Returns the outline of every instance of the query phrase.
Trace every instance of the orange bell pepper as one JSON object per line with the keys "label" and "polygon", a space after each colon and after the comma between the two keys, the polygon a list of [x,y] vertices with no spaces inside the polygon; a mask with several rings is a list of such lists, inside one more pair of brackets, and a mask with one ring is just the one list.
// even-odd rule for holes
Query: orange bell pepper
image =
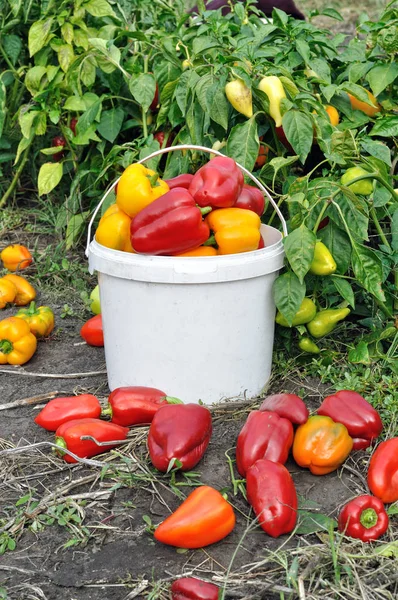
{"label": "orange bell pepper", "polygon": [[3,249],[0,255],[2,261],[5,268],[12,271],[22,270],[26,268],[31,264],[33,260],[32,256],[30,252],[25,246],[18,244],[12,244]]}
{"label": "orange bell pepper", "polygon": [[32,285],[23,277],[18,275],[12,274],[7,274],[2,278],[10,282],[15,285],[17,292],[14,300],[14,304],[18,306],[24,306],[30,304],[31,301],[35,299],[36,295],[36,292]]}
{"label": "orange bell pepper", "polygon": [[379,113],[381,109],[381,105],[377,101],[376,97],[368,90],[364,88],[364,89],[373,105],[373,106],[359,100],[350,94],[348,92],[348,96],[351,104],[352,109],[361,111],[370,117],[374,117],[378,113]]}
{"label": "orange bell pepper", "polygon": [[132,219],[117,206],[116,202],[107,209],[101,218],[95,234],[96,241],[100,244],[106,247],[117,250],[129,252],[133,252],[130,239],[130,227]]}
{"label": "orange bell pepper", "polygon": [[234,512],[231,506],[218,491],[209,486],[200,486],[194,490],[176,510],[157,527],[154,536],[157,540],[165,544],[183,548],[200,548],[215,543],[226,537],[233,529],[236,521]]}
{"label": "orange bell pepper", "polygon": [[208,214],[205,220],[215,235],[215,241],[218,246],[218,254],[222,255],[239,253],[257,250],[259,245],[261,235],[260,232],[261,220],[258,214],[251,210],[241,208],[232,207],[228,208],[217,209]]}
{"label": "orange bell pepper", "polygon": [[17,291],[16,287],[12,282],[2,278],[0,280],[0,309],[3,309],[8,303],[12,303],[16,297]]}
{"label": "orange bell pepper", "polygon": [[319,475],[323,475],[331,472],[337,469],[344,461],[352,450],[353,444],[353,440],[349,435],[346,427],[340,423],[335,423],[330,417],[324,416],[311,416],[303,425],[299,426],[296,432],[293,445],[293,456],[297,464],[302,467],[309,468],[312,474]]}
{"label": "orange bell pepper", "polygon": [[37,346],[37,342],[36,338],[31,332],[28,324],[24,321],[16,317],[10,317],[0,321],[0,364],[4,364],[21,365],[27,362],[33,355]]}
{"label": "orange bell pepper", "polygon": [[55,323],[54,313],[49,307],[45,306],[36,307],[35,301],[32,301],[28,309],[20,309],[15,316],[24,320],[29,326],[30,330],[37,338],[46,337],[53,331]]}
{"label": "orange bell pepper", "polygon": [[214,247],[210,246],[201,246],[197,248],[196,249],[177,254],[174,256],[185,257],[202,257],[215,256],[218,254],[216,249]]}
{"label": "orange bell pepper", "polygon": [[116,201],[120,209],[124,211],[129,217],[133,218],[144,208],[156,199],[169,191],[169,187],[165,181],[161,180],[153,170],[147,168],[141,164],[133,164],[125,169],[118,183]]}

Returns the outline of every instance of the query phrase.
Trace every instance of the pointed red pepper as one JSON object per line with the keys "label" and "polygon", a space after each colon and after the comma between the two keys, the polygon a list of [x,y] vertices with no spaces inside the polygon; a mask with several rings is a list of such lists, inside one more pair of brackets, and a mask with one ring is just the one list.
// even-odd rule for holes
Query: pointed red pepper
{"label": "pointed red pepper", "polygon": [[237,469],[241,476],[245,477],[248,469],[258,460],[265,458],[271,461],[282,463],[286,463],[293,441],[294,434],[292,423],[287,419],[281,417],[274,412],[254,410],[249,415],[238,437],[236,449],[236,463]]}
{"label": "pointed red pepper", "polygon": [[368,495],[362,495],[355,498],[346,504],[341,511],[338,518],[338,528],[340,532],[344,532],[347,536],[367,542],[378,539],[387,531],[389,523],[389,518],[382,501],[378,498]]}
{"label": "pointed red pepper", "polygon": [[161,255],[167,255],[187,251],[200,246],[210,237],[210,231],[208,225],[202,219],[202,214],[206,214],[210,209],[201,209],[196,206],[195,201],[189,192],[183,188],[174,188],[155,200],[138,213],[131,223],[131,243],[134,250],[138,253]]}
{"label": "pointed red pepper", "polygon": [[398,499],[398,437],[394,437],[382,442],[377,448],[371,457],[368,469],[367,480],[370,491],[385,503],[395,503]]}
{"label": "pointed red pepper", "polygon": [[317,411],[318,414],[331,417],[333,421],[344,424],[347,429],[349,434],[353,439],[353,450],[366,449],[380,434],[383,428],[381,419],[377,411],[359,394],[353,391],[345,390],[341,390],[332,395],[326,397]]}
{"label": "pointed red pepper", "polygon": [[99,401],[94,395],[88,394],[83,394],[75,396],[55,398],[49,401],[47,405],[42,409],[34,419],[35,423],[49,431],[56,431],[59,426],[68,421],[85,418],[99,418],[101,414],[101,407]]}
{"label": "pointed red pepper", "polygon": [[266,397],[260,407],[259,411],[269,411],[276,412],[281,417],[283,417],[289,420],[294,424],[300,425],[306,422],[309,416],[309,412],[308,409],[301,398],[294,394],[283,393],[281,394],[277,394]]}
{"label": "pointed red pepper", "polygon": [[189,189],[189,187],[195,175],[191,174],[182,174],[166,181],[167,185],[169,186],[170,190],[175,188],[177,187],[181,187],[187,189]]}
{"label": "pointed red pepper", "polygon": [[190,185],[189,190],[197,204],[202,207],[223,208],[234,206],[242,190],[244,182],[243,175],[241,171],[234,160],[228,157],[215,157],[203,166],[196,172]]}
{"label": "pointed red pepper", "polygon": [[129,387],[121,387],[112,391],[108,399],[108,408],[102,411],[102,416],[110,416],[113,423],[124,426],[131,426],[151,423],[154,416],[160,407],[169,403],[182,403],[178,399],[167,396],[165,392],[155,388],[140,386],[131,386]]}
{"label": "pointed red pepper", "polygon": [[251,210],[256,213],[261,217],[263,215],[265,208],[265,201],[264,196],[260,189],[254,186],[244,184],[241,192],[234,206],[237,207]]}
{"label": "pointed red pepper", "polygon": [[190,470],[200,461],[206,450],[209,443],[212,431],[212,421],[210,411],[203,406],[196,404],[182,404],[172,405],[168,404],[160,407],[153,418],[149,431],[148,440],[148,446],[151,460],[156,469],[163,472],[167,472],[171,460],[175,459],[182,463],[181,470],[186,471]]}
{"label": "pointed red pepper", "polygon": [[170,588],[172,600],[218,600],[220,588],[212,583],[208,583],[193,577],[187,577],[174,581]]}

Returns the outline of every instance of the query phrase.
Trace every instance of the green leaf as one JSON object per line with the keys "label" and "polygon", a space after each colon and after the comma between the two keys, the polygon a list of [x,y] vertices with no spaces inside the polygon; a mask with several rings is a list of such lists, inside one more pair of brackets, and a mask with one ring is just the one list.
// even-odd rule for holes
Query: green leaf
{"label": "green leaf", "polygon": [[67,226],[65,240],[66,246],[66,250],[72,248],[75,243],[79,238],[84,228],[86,220],[89,214],[89,211],[85,211],[87,212],[79,213],[74,215],[70,218]]}
{"label": "green leaf", "polygon": [[89,46],[88,36],[86,32],[81,29],[77,29],[75,30],[74,31],[74,40],[73,40],[76,47],[80,47],[87,51]]}
{"label": "green leaf", "polygon": [[74,39],[74,33],[72,24],[68,22],[65,22],[61,27],[61,33],[64,40],[67,44],[72,44],[72,43]]}
{"label": "green leaf", "polygon": [[373,196],[373,208],[377,208],[385,206],[391,199],[391,194],[384,186],[377,182],[376,185]]}
{"label": "green leaf", "polygon": [[361,141],[361,148],[371,155],[381,160],[391,168],[391,152],[387,145],[380,141],[376,141],[368,139]]}
{"label": "green leaf", "polygon": [[393,542],[385,544],[379,545],[375,551],[378,555],[384,556],[390,558],[398,558],[398,541],[393,541]]}
{"label": "green leaf", "polygon": [[320,79],[329,84],[331,83],[331,73],[330,68],[327,62],[321,58],[314,58],[310,60],[311,69],[318,75]]}
{"label": "green leaf", "polygon": [[96,77],[96,67],[97,65],[95,57],[90,55],[85,57],[81,64],[80,72],[80,76],[81,80],[85,86],[90,87],[94,84]]}
{"label": "green leaf", "polygon": [[327,8],[323,10],[322,10],[320,14],[323,15],[330,17],[342,22],[344,20],[343,16],[334,9],[332,8]]}
{"label": "green leaf", "polygon": [[316,240],[316,235],[303,224],[302,225],[289,234],[283,241],[286,254],[286,256],[294,272],[297,276],[300,282],[303,283],[304,278],[308,271],[312,262],[314,255],[314,251]]}
{"label": "green leaf", "polygon": [[25,85],[31,94],[33,96],[37,95],[42,89],[42,82],[43,78],[47,73],[47,68],[44,66],[35,66],[27,71],[25,78]]}
{"label": "green leaf", "polygon": [[18,121],[21,129],[22,135],[26,138],[30,138],[34,121],[38,114],[38,111],[32,111],[24,112],[20,111],[19,114]]}
{"label": "green leaf", "polygon": [[208,109],[207,102],[207,93],[209,89],[213,85],[214,81],[214,77],[212,73],[208,73],[201,77],[195,87],[195,93],[198,100],[203,110],[205,111]]}
{"label": "green leaf", "polygon": [[354,243],[352,247],[352,266],[355,276],[360,284],[377,299],[383,302],[385,301],[385,296],[382,288],[383,274],[381,261],[373,250],[366,246],[356,243]]}
{"label": "green leaf", "polygon": [[38,177],[38,188],[39,196],[46,194],[50,192],[58,185],[62,178],[63,174],[63,167],[61,162],[48,162],[50,163],[45,163],[41,166]]}
{"label": "green leaf", "polygon": [[332,526],[334,530],[337,526],[337,522],[333,519],[324,514],[319,513],[315,513],[303,510],[298,510],[298,525],[295,531],[296,534],[301,535],[305,535],[310,534],[321,531],[329,531]]}
{"label": "green leaf", "polygon": [[24,137],[21,139],[18,145],[17,150],[16,157],[14,161],[14,165],[18,164],[20,158],[22,153],[26,150],[32,141],[34,137],[34,133],[32,133],[29,139]]}
{"label": "green leaf", "polygon": [[372,136],[388,137],[389,138],[398,136],[398,116],[392,115],[394,116],[387,116],[377,120],[369,135]]}
{"label": "green leaf", "polygon": [[42,111],[37,114],[37,117],[35,121],[35,131],[36,135],[43,135],[46,133],[47,125],[47,116],[46,112]]}
{"label": "green leaf", "polygon": [[76,96],[69,96],[66,100],[64,104],[65,111],[66,110],[77,111],[85,111],[86,109],[86,105],[82,97]]}
{"label": "green leaf", "polygon": [[398,63],[396,62],[389,63],[377,66],[370,70],[367,75],[366,78],[369,83],[373,93],[376,97],[389,85],[397,78],[398,74]]}
{"label": "green leaf", "polygon": [[[311,62],[311,52],[308,43],[301,39],[297,39],[295,43],[297,51],[302,57],[305,63],[307,64]],[[311,63],[311,67],[313,67],[315,72],[316,70]]]}
{"label": "green leaf", "polygon": [[83,132],[74,136],[73,141],[74,145],[88,145],[91,140],[93,141],[100,142],[101,140],[96,134],[96,125],[92,124],[90,127]]}
{"label": "green leaf", "polygon": [[21,38],[16,35],[12,34],[10,35],[4,35],[3,40],[3,46],[6,53],[10,59],[13,65],[15,66],[19,56],[22,49],[23,44]]}
{"label": "green leaf", "polygon": [[68,44],[64,44],[58,48],[58,60],[62,70],[66,73],[68,71],[70,66],[73,62],[75,57],[72,46]]}
{"label": "green leaf", "polygon": [[330,101],[337,91],[338,90],[338,86],[334,84],[330,84],[330,85],[323,87],[322,88],[321,86],[322,92],[327,102],[331,102]]}
{"label": "green leaf", "polygon": [[156,83],[155,79],[153,75],[148,73],[142,73],[138,77],[132,78],[129,82],[129,88],[131,93],[133,97],[142,107],[144,111],[148,110],[151,104],[154,99],[156,90]]}
{"label": "green leaf", "polygon": [[187,111],[186,116],[186,124],[190,135],[191,141],[194,145],[203,145],[203,139],[205,114],[199,102],[195,98],[195,101],[191,101],[191,103]]}
{"label": "green leaf", "polygon": [[52,18],[44,20],[40,20],[33,23],[29,30],[28,37],[28,45],[30,57],[33,56],[47,44],[49,36],[53,22]]}
{"label": "green leaf", "polygon": [[[367,216],[361,212],[354,202],[349,190],[345,190],[338,196],[337,203],[343,215],[345,221],[351,231],[361,240],[368,240],[368,230],[369,220]],[[334,222],[344,228],[340,213],[333,203],[328,210],[328,214],[333,218]],[[354,196],[354,197],[358,200],[360,200]]]}
{"label": "green leaf", "polygon": [[254,116],[245,122],[237,125],[233,127],[227,141],[226,154],[237,162],[251,171],[252,171],[259,152],[259,140],[256,120]]}
{"label": "green leaf", "polygon": [[307,114],[295,109],[287,111],[283,116],[282,123],[283,130],[289,142],[292,146],[296,154],[300,156],[300,161],[304,163],[311,149],[313,141],[313,128],[311,119]]}
{"label": "green leaf", "polygon": [[357,61],[362,62],[366,55],[366,41],[355,38],[350,41],[348,46],[341,52],[340,52],[336,58],[343,63],[355,62]]}
{"label": "green leaf", "polygon": [[97,127],[98,132],[107,140],[113,143],[117,137],[121,129],[123,123],[124,117],[124,110],[120,107],[116,108],[105,111],[102,112],[101,119]]}
{"label": "green leaf", "polygon": [[3,130],[6,114],[6,89],[4,84],[2,80],[0,78],[0,138],[1,138]]}
{"label": "green leaf", "polygon": [[76,126],[76,130],[78,134],[84,133],[95,121],[99,121],[100,116],[102,107],[102,102],[100,98],[99,98],[84,112],[79,119]]}
{"label": "green leaf", "polygon": [[89,0],[89,2],[83,5],[83,8],[87,10],[92,16],[97,17],[116,16],[110,4],[105,0]]}
{"label": "green leaf", "polygon": [[367,365],[372,363],[369,352],[368,345],[365,341],[360,341],[357,346],[349,351],[348,358],[349,361],[354,364],[363,364]]}
{"label": "green leaf", "polygon": [[361,86],[354,83],[344,82],[340,87],[340,89],[350,94],[359,100],[369,105],[370,106],[374,106],[368,95],[366,90]]}
{"label": "green leaf", "polygon": [[277,308],[282,314],[291,326],[293,319],[299,308],[305,296],[306,291],[306,287],[304,283],[300,282],[296,275],[292,272],[288,271],[276,279],[273,285],[273,296]]}
{"label": "green leaf", "polygon": [[392,219],[392,239],[391,243],[393,250],[397,252],[398,250],[398,208],[396,208],[393,214]]}
{"label": "green leaf", "polygon": [[217,123],[226,130],[228,129],[229,104],[224,92],[225,81],[216,81],[207,91],[206,99],[210,117],[215,123]]}
{"label": "green leaf", "polygon": [[274,178],[275,178],[279,170],[282,168],[289,166],[297,161],[299,157],[297,156],[289,156],[287,157],[277,157],[272,159],[268,164],[269,166],[273,168],[274,172]]}
{"label": "green leaf", "polygon": [[338,277],[332,275],[332,280],[335,287],[338,292],[342,297],[345,300],[355,309],[355,298],[353,289],[349,282],[345,279]]}

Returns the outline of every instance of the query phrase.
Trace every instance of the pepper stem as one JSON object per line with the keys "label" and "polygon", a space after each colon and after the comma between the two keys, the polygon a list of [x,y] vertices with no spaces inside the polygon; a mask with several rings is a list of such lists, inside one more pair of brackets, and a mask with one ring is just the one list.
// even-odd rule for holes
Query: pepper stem
{"label": "pepper stem", "polygon": [[102,409],[101,412],[100,417],[102,418],[107,417],[109,416],[111,420],[112,418],[113,412],[112,408],[108,403],[108,405],[107,407]]}
{"label": "pepper stem", "polygon": [[216,240],[214,235],[213,235],[209,237],[207,241],[202,244],[204,246],[211,246],[216,245]]}
{"label": "pepper stem", "polygon": [[212,207],[208,206],[208,207],[199,208],[202,215],[203,217],[212,211]]}
{"label": "pepper stem", "polygon": [[11,341],[6,339],[2,339],[4,340],[0,340],[0,352],[4,354],[8,354],[12,352],[13,348],[13,345]]}
{"label": "pepper stem", "polygon": [[67,444],[63,437],[56,437],[55,440],[55,445],[59,448],[53,448],[54,452],[58,454],[60,456],[62,456],[66,453],[62,451],[64,450],[62,449],[67,449]]}
{"label": "pepper stem", "polygon": [[149,176],[148,177],[149,181],[151,185],[151,187],[156,187],[158,184],[159,186],[158,181],[159,177],[158,173],[154,173],[153,175]]}
{"label": "pepper stem", "polygon": [[34,300],[33,299],[30,303],[29,307],[27,311],[27,314],[32,315],[36,312],[36,304]]}
{"label": "pepper stem", "polygon": [[173,397],[166,396],[165,395],[164,400],[166,400],[168,404],[184,404],[183,401],[177,398]]}
{"label": "pepper stem", "polygon": [[378,517],[376,512],[373,508],[369,508],[364,510],[363,510],[360,516],[360,522],[366,529],[370,529],[376,525],[378,521]]}

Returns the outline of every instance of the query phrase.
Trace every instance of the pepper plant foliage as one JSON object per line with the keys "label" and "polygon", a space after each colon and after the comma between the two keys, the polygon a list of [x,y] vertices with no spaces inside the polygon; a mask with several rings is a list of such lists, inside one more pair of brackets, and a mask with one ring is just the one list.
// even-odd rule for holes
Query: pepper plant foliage
{"label": "pepper plant foliage", "polygon": [[[277,306],[290,324],[305,295],[313,296],[319,308],[349,307],[370,332],[351,353],[352,361],[369,362],[373,356],[383,352],[383,339],[398,341],[394,316],[397,312],[398,202],[393,176],[397,162],[398,115],[397,97],[398,3],[390,2],[377,23],[362,15],[354,39],[317,28],[312,21],[314,10],[307,22],[297,21],[275,8],[271,22],[258,11],[253,0],[235,5],[232,14],[222,18],[220,11],[206,11],[199,1],[200,15],[195,19],[185,13],[185,0],[155,3],[150,0],[77,0],[73,2],[0,0],[2,11],[0,101],[0,159],[7,184],[0,206],[6,202],[22,173],[38,179],[39,194],[60,197],[59,228],[65,228],[68,246],[78,239],[90,213],[106,187],[125,166],[159,148],[156,132],[162,131],[174,144],[187,143],[216,146],[260,177],[280,207],[288,223],[289,235],[285,238],[286,270],[277,280],[274,289]],[[287,141],[279,141],[267,95],[258,89],[260,79],[273,74],[281,80],[287,97],[281,101],[282,125]],[[171,152],[165,159],[151,161],[167,178],[198,168],[208,158],[196,153]],[[252,92],[254,114],[250,119],[235,110],[226,97],[225,84],[240,78]],[[317,238],[327,246],[337,263],[337,271],[327,278],[309,274]],[[373,193],[364,196],[341,183],[341,176],[352,166],[360,166],[368,173],[360,177],[372,182]],[[367,89],[375,95],[381,110],[372,116],[352,107],[348,94],[371,108]],[[64,157],[57,159],[59,149],[50,145],[53,134],[65,137]],[[267,163],[259,169],[255,165],[260,143],[268,149]],[[332,125],[324,106],[335,106],[341,122]],[[276,225],[276,214],[269,206],[262,220]],[[325,9],[322,14],[342,21],[338,11]],[[157,84],[160,91],[159,105],[151,110]],[[75,135],[70,128],[71,118],[78,118]],[[287,344],[298,333],[288,331]]]}

